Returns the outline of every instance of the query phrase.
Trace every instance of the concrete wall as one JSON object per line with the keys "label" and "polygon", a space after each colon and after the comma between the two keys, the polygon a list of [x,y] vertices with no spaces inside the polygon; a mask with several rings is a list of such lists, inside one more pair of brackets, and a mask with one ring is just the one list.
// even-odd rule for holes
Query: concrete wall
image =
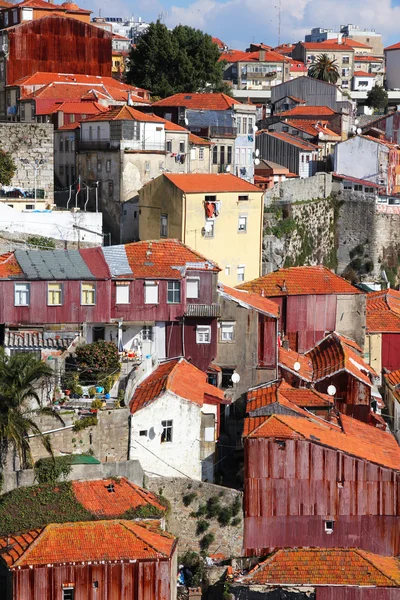
{"label": "concrete wall", "polygon": [[319,173],[306,179],[293,179],[278,183],[271,189],[266,191],[264,198],[266,207],[275,201],[284,202],[292,202],[312,200],[320,198],[325,198],[331,195],[332,189],[332,178],[331,174],[325,173]]}
{"label": "concrete wall", "polygon": [[[103,220],[102,213],[59,211],[19,211],[2,203],[0,208],[1,212],[0,217],[0,231],[43,236],[65,241],[89,243],[99,245],[103,244],[102,224]],[[74,226],[82,227],[88,230],[76,229]]]}
{"label": "concrete wall", "polygon": [[365,342],[366,320],[366,298],[365,294],[358,294],[354,295],[338,295],[337,300],[336,319],[335,330],[340,333],[354,340],[363,348]]}
{"label": "concrete wall", "polygon": [[400,88],[400,49],[392,50],[385,52],[386,66],[386,87],[390,90]]}
{"label": "concrete wall", "polygon": [[[204,534],[196,535],[196,529],[198,519],[190,514],[196,511],[200,504],[206,503],[209,498],[217,496],[222,506],[229,506],[238,496],[242,501],[242,492],[204,482],[199,483],[186,478],[173,478],[162,477],[147,480],[147,488],[151,491],[164,496],[171,503],[171,512],[168,518],[167,530],[179,538],[178,547],[179,553],[189,550],[200,551],[199,541]],[[239,512],[240,523],[236,526],[221,527],[215,519],[210,519],[210,526],[206,533],[212,533],[216,536],[207,553],[223,553],[226,557],[242,555],[243,539],[243,512]],[[188,507],[183,504],[183,496],[190,493],[194,493],[195,497]]]}
{"label": "concrete wall", "polygon": [[336,145],[334,153],[334,169],[336,173],[347,175],[360,179],[364,179],[376,183],[380,183],[380,180],[387,180],[388,172],[389,151],[388,147],[360,136],[354,136],[343,142]]}
{"label": "concrete wall", "polygon": [[0,137],[2,150],[10,152],[17,168],[16,172],[10,185],[32,190],[35,186],[35,161],[39,161],[36,172],[36,189],[44,189],[45,197],[52,204],[54,199],[54,166],[53,161],[54,149],[53,124],[0,123]]}

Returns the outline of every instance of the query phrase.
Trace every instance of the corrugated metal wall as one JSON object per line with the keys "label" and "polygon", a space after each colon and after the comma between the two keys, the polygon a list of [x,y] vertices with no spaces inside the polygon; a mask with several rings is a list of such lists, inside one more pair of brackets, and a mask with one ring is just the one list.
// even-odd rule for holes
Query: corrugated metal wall
{"label": "corrugated metal wall", "polygon": [[316,600],[399,600],[400,596],[400,592],[398,588],[363,588],[341,587],[332,586],[330,587],[316,587]]}
{"label": "corrugated metal wall", "polygon": [[386,368],[390,371],[400,369],[400,334],[388,334],[384,333],[382,336],[382,368]]}

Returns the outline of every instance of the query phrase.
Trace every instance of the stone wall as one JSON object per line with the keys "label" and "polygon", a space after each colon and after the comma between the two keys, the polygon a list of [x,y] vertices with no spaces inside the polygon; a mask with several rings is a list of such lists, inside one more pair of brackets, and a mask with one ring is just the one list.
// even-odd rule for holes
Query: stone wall
{"label": "stone wall", "polygon": [[37,161],[36,188],[44,190],[46,199],[52,204],[54,200],[54,137],[52,124],[29,123],[0,123],[0,137],[2,150],[10,152],[16,165],[17,169],[10,185],[32,190],[35,186],[35,161]]}
{"label": "stone wall", "polygon": [[282,202],[289,203],[309,201],[320,198],[326,198],[332,194],[332,175],[328,173],[318,173],[312,177],[304,178],[294,178],[277,184],[271,189],[266,191],[264,197],[265,205],[267,206],[275,202]]}
{"label": "stone wall", "polygon": [[[199,541],[205,534],[196,535],[196,529],[199,518],[190,515],[198,510],[200,504],[205,504],[210,497],[218,497],[222,506],[228,507],[238,496],[242,502],[243,493],[239,491],[204,482],[196,482],[187,478],[147,478],[147,488],[156,493],[164,496],[171,503],[171,512],[168,518],[168,530],[179,538],[178,553],[188,550],[200,551]],[[209,521],[210,525],[205,533],[213,533],[215,538],[209,549],[207,554],[221,553],[228,557],[242,555],[243,539],[243,514],[242,509],[237,516],[241,520],[237,526],[228,525],[222,528],[214,517]],[[196,494],[189,506],[184,506],[183,497],[189,494]],[[207,519],[205,516],[200,519]]]}

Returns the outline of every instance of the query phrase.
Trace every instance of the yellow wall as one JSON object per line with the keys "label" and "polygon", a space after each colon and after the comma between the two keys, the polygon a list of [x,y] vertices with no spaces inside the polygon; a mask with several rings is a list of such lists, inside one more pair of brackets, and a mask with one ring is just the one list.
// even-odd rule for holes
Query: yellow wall
{"label": "yellow wall", "polygon": [[382,358],[381,354],[382,344],[382,334],[367,334],[366,338],[365,351],[365,355],[368,363],[372,366],[379,376],[381,375],[382,367]]}
{"label": "yellow wall", "polygon": [[[263,191],[248,192],[249,201],[238,201],[238,193],[220,193],[215,194],[222,203],[219,216],[214,219],[214,237],[204,237],[202,231],[206,223],[204,200],[206,193],[198,194],[184,194],[164,177],[160,177],[143,187],[139,194],[139,240],[160,238],[160,214],[168,214],[168,237],[179,239],[190,247],[218,263],[221,269],[219,280],[231,286],[238,286],[237,266],[245,265],[245,282],[260,276],[262,240]],[[247,229],[246,233],[238,231],[239,215],[247,216]],[[225,270],[229,265],[230,273]]]}

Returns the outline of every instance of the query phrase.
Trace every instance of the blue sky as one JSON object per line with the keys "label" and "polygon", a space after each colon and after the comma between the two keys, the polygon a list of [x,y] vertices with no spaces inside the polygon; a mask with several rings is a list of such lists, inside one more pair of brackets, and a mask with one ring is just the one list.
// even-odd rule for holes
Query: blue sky
{"label": "blue sky", "polygon": [[[160,14],[165,23],[171,27],[180,23],[196,27],[221,39],[232,48],[243,49],[251,42],[262,42],[272,45],[278,45],[278,26],[279,0],[139,0],[134,3],[124,0],[77,0],[81,7],[91,9],[97,16],[101,8],[103,16],[141,16],[144,20],[155,21]],[[313,27],[324,27],[338,29],[340,24],[354,23],[363,28],[374,28],[383,35],[384,46],[400,41],[400,0],[332,0],[280,0],[281,12],[281,43],[300,40]]]}

